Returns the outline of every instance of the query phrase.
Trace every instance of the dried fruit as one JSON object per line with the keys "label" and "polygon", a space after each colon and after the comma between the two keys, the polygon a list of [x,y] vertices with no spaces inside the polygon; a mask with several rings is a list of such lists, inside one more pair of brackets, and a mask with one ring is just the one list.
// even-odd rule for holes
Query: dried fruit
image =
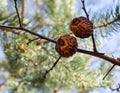
{"label": "dried fruit", "polygon": [[71,56],[76,53],[78,45],[76,38],[72,36],[68,35],[63,35],[65,36],[61,36],[57,41],[55,48],[57,52],[58,52],[60,56],[64,57],[68,57]]}
{"label": "dried fruit", "polygon": [[80,17],[75,18],[71,21],[70,26],[71,31],[75,34],[76,37],[83,38],[87,38],[93,34],[93,23],[91,21],[84,17],[80,16]]}

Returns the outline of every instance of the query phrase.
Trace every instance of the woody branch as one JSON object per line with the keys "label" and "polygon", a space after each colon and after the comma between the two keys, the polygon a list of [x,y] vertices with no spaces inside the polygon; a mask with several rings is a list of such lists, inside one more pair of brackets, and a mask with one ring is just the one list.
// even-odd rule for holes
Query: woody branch
{"label": "woody branch", "polygon": [[[83,0],[81,0],[82,4],[82,8],[88,20],[89,20],[89,14],[87,12],[85,5],[85,1]],[[95,42],[94,35],[92,33],[91,39],[92,37],[93,47],[94,52],[97,52],[97,50]]]}

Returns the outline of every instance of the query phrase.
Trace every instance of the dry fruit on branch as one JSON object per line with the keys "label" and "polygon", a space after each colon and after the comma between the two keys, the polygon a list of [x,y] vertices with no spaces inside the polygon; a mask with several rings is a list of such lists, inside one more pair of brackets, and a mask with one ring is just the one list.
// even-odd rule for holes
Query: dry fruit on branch
{"label": "dry fruit on branch", "polygon": [[62,36],[57,40],[55,48],[59,55],[63,57],[69,57],[76,53],[77,51],[78,44],[76,38],[72,36],[68,35],[64,35]]}
{"label": "dry fruit on branch", "polygon": [[93,23],[89,20],[87,18],[80,16],[81,17],[77,17],[72,20],[70,24],[70,30],[74,33],[76,37],[83,38],[87,38],[93,34]]}

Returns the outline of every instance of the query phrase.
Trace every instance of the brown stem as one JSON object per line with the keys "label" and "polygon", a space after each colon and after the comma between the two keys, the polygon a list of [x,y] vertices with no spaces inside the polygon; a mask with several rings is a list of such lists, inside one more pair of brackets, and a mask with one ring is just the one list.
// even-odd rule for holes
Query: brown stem
{"label": "brown stem", "polygon": [[47,37],[44,36],[36,33],[25,28],[21,27],[6,26],[0,25],[0,28],[5,29],[12,29],[21,30],[29,33],[36,36],[41,37],[39,38],[44,39],[53,43],[56,43],[56,41]]}
{"label": "brown stem", "polygon": [[113,91],[115,91],[119,92],[120,88],[120,84],[118,84],[118,87],[114,89],[111,87],[109,88]]}
{"label": "brown stem", "polygon": [[116,65],[114,64],[107,72],[103,78],[103,81],[106,77]]}
{"label": "brown stem", "polygon": [[118,65],[120,66],[120,61],[113,58],[109,57],[106,55],[104,55],[100,53],[89,51],[81,49],[78,49],[77,52],[78,52],[91,55],[92,56],[94,56],[105,60],[113,64]]}
{"label": "brown stem", "polygon": [[97,49],[95,44],[95,40],[93,35],[92,33],[91,39],[92,37],[93,47],[94,52],[97,52]]}
{"label": "brown stem", "polygon": [[17,6],[17,0],[14,0],[16,12],[17,14],[20,27],[22,27],[21,19],[20,18]]}
{"label": "brown stem", "polygon": [[[85,13],[88,20],[89,20],[89,14],[87,12],[85,5],[85,1],[83,0],[81,0],[82,4],[82,8],[84,12]],[[92,35],[91,38],[92,36],[93,48],[94,52],[97,52],[97,50],[95,42],[94,35],[92,33]]]}
{"label": "brown stem", "polygon": [[43,76],[43,82],[45,80],[48,73],[52,70],[53,70],[53,69],[57,64],[59,61],[61,57],[61,55],[52,66],[52,67],[47,70],[46,71],[44,75]]}
{"label": "brown stem", "polygon": [[94,29],[105,27],[111,25],[120,20],[120,14],[116,17],[118,18],[115,18],[112,20],[108,22],[106,22],[104,23],[94,27]]}
{"label": "brown stem", "polygon": [[29,43],[28,41],[27,45],[30,45],[28,44],[34,41],[39,39],[39,37],[33,39],[29,39]]}
{"label": "brown stem", "polygon": [[89,19],[89,14],[87,12],[85,5],[85,1],[83,0],[81,0],[83,7],[82,8],[86,15],[87,19]]}

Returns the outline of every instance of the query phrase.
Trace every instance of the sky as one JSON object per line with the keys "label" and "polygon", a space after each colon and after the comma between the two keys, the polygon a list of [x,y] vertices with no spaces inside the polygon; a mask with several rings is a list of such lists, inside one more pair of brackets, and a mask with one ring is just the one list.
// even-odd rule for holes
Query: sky
{"label": "sky", "polygon": [[2,47],[1,45],[0,48],[0,62],[5,61],[6,61],[6,56]]}
{"label": "sky", "polygon": [[[113,1],[116,5],[117,4],[119,0],[86,0],[85,4],[88,6],[86,7],[88,11],[92,11],[97,12],[99,13],[104,12],[112,7],[114,7]],[[112,54],[114,54],[112,55],[116,57],[120,56],[120,54],[116,53],[116,48],[118,52],[119,50],[120,52],[120,47],[117,46],[120,46],[120,41],[119,43],[120,39],[120,33],[115,34],[115,33],[113,34],[112,35],[109,40],[109,43],[108,40],[105,40],[100,49],[100,50],[104,52],[108,52]],[[88,92],[91,93],[118,93],[116,92],[111,92],[108,87],[102,88],[104,87],[99,87],[101,88],[96,88],[95,90]],[[4,49],[0,46],[0,60],[1,61],[6,59],[6,57],[4,53]],[[80,7],[81,8],[80,4],[78,2],[82,1],[81,0],[77,0],[76,7]],[[119,73],[115,72],[112,74],[116,74],[114,76],[114,78],[119,78],[117,74]],[[77,91],[74,91],[74,93],[77,93]],[[116,81],[120,81],[119,79]],[[28,3],[29,0],[27,0]],[[113,47],[108,47],[111,46]],[[78,9],[77,11],[79,11]],[[1,91],[0,93],[2,93]],[[5,93],[7,93],[6,91]],[[0,0],[1,1],[3,0]],[[0,44],[1,45],[3,44]]]}
{"label": "sky", "polygon": [[[85,3],[87,11],[89,14],[90,20],[91,18],[94,13],[99,13],[97,14],[105,12],[112,8],[114,8],[117,3],[118,5],[118,1],[120,4],[120,1],[118,0],[85,0]],[[81,15],[86,16],[82,9],[82,7],[81,0],[76,0],[76,3],[75,4],[77,8],[76,7],[77,10],[75,11],[80,12],[80,15],[83,14]]]}

